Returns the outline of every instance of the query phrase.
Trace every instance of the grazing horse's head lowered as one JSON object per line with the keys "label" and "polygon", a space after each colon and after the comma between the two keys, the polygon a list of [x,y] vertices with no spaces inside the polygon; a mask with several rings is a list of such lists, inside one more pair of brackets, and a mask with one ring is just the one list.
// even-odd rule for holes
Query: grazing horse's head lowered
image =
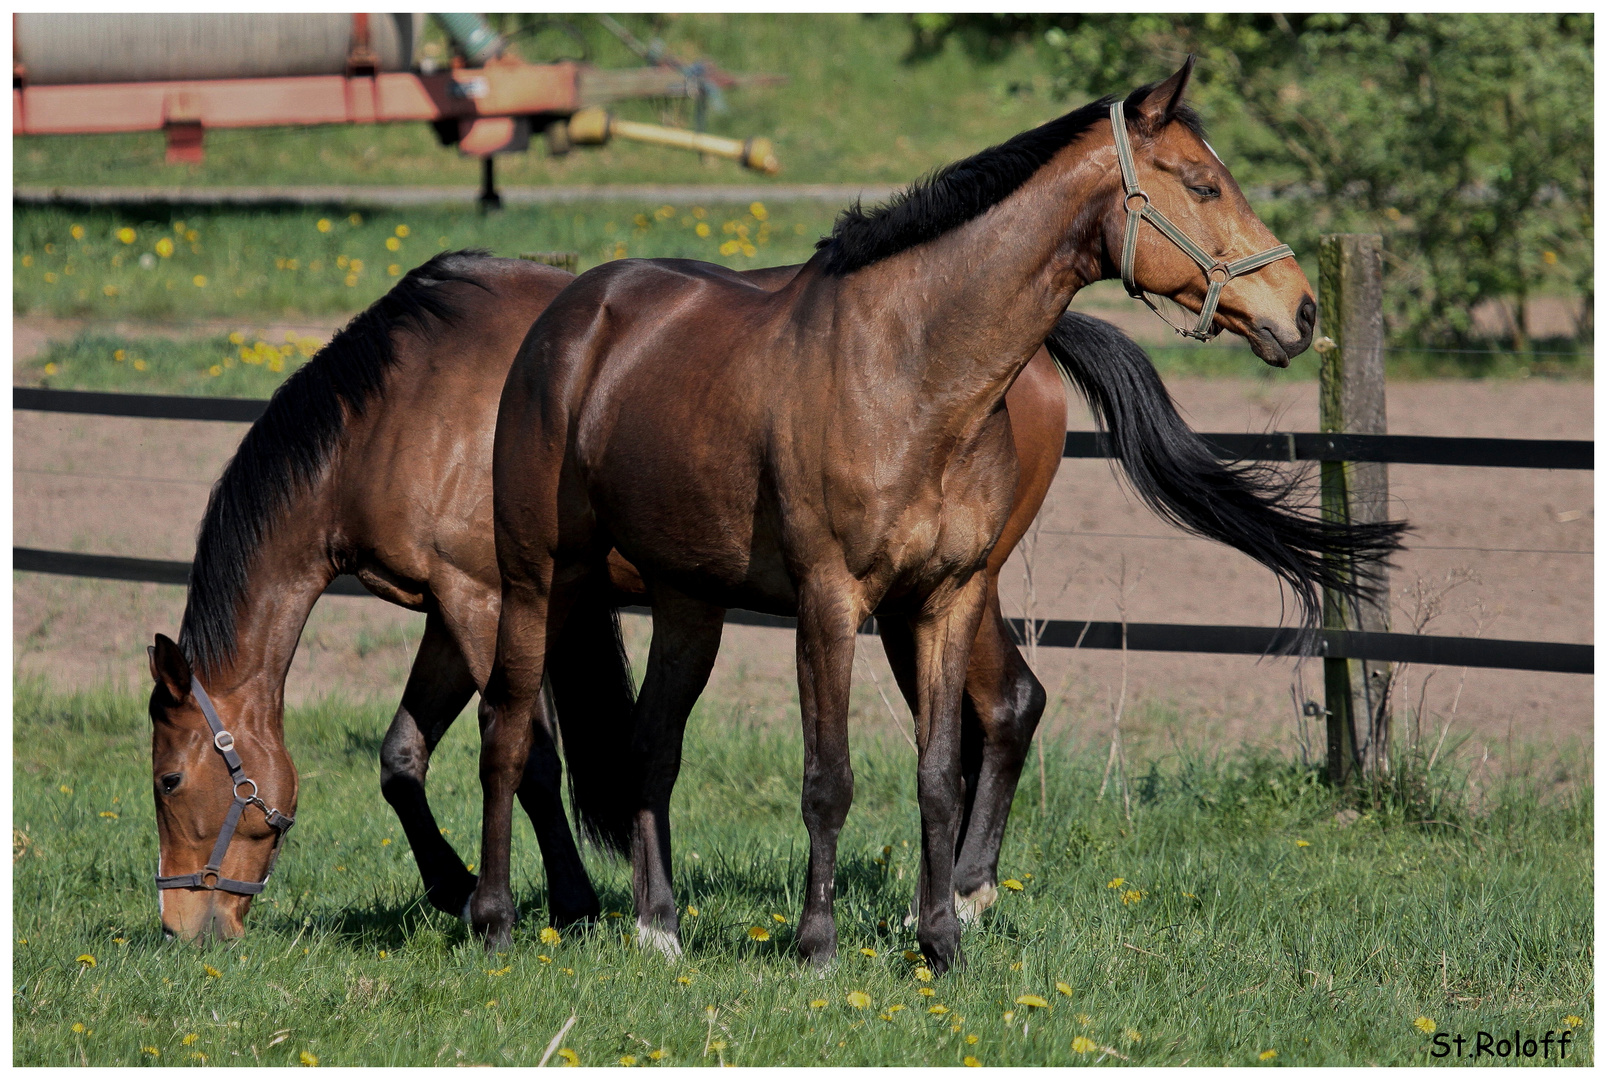
{"label": "grazing horse's head lowered", "polygon": [[153,781],[160,848],[157,876],[163,930],[182,939],[241,937],[252,897],[262,890],[294,815],[297,793],[296,773],[281,740],[236,739],[227,705],[222,715],[176,642],[160,634],[149,651],[154,686],[148,707],[153,725],[152,757]]}
{"label": "grazing horse's head lowered", "polygon": [[1145,291],[1169,297],[1202,314],[1197,326],[1177,332],[1203,340],[1224,328],[1245,338],[1257,356],[1280,368],[1310,345],[1317,312],[1310,285],[1287,246],[1280,244],[1252,210],[1235,180],[1203,137],[1199,120],[1182,101],[1195,60],[1192,55],[1180,70],[1162,82],[1139,90],[1109,105],[1119,185],[1114,189],[1114,205],[1103,221],[1105,245],[1111,263],[1131,294],[1149,304]]}

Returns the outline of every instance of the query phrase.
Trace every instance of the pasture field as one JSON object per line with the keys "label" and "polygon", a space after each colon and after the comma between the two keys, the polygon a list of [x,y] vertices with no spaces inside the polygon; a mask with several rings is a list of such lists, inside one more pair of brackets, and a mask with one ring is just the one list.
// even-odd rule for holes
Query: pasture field
{"label": "pasture field", "polygon": [[[801,967],[791,944],[807,847],[797,808],[801,746],[794,721],[745,726],[732,701],[704,701],[694,716],[676,807],[676,871],[687,953],[672,963],[627,944],[628,917],[543,941],[543,882],[528,824],[516,828],[515,890],[525,915],[510,951],[488,957],[458,922],[421,906],[418,878],[400,829],[378,795],[377,750],[390,707],[329,702],[290,711],[285,728],[304,783],[297,825],[243,942],[199,948],[160,939],[151,877],[156,855],[142,698],[107,691],[69,696],[27,679],[14,690],[14,1064],[533,1064],[572,1013],[562,1051],[579,1064],[1021,1065],[1032,1064],[1431,1064],[1432,1034],[1573,1032],[1569,1064],[1592,1063],[1592,789],[1574,786],[1542,799],[1523,781],[1473,787],[1455,763],[1406,770],[1400,793],[1363,803],[1354,818],[1309,770],[1282,758],[1179,749],[1133,766],[1130,817],[1113,789],[1098,799],[1104,754],[1055,739],[1047,750],[1048,808],[1029,778],[1017,803],[1000,871],[1014,886],[965,936],[966,970],[926,981],[901,920],[913,888],[917,837],[912,751],[897,737],[856,736],[856,801],[842,838],[838,910],[843,953],[823,974]],[[441,744],[430,783],[442,824],[472,860],[478,819],[477,740],[465,721]],[[618,860],[588,856],[607,912],[629,910],[628,871]]]}

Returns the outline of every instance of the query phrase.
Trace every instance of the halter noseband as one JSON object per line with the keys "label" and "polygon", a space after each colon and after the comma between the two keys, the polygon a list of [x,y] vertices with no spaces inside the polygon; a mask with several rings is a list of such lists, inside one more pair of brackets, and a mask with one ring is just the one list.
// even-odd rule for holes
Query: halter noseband
{"label": "halter noseband", "polygon": [[[212,744],[222,755],[229,769],[234,798],[206,865],[202,872],[175,876],[157,875],[155,880],[158,890],[195,887],[252,896],[262,892],[272,872],[282,846],[285,834],[294,823],[294,818],[268,806],[259,796],[256,782],[245,775],[242,762],[235,750],[234,737],[222,725],[214,706],[198,678],[192,673],[191,691],[213,734]],[[221,874],[221,866],[245,808],[253,803],[264,812],[267,824],[276,832],[272,854],[262,881],[254,883],[225,878]],[[239,794],[245,784],[251,787],[250,795]]]}
{"label": "halter noseband", "polygon": [[[1182,336],[1207,341],[1217,335],[1212,323],[1222,288],[1232,279],[1252,272],[1281,259],[1295,257],[1292,249],[1286,243],[1228,263],[1212,257],[1155,208],[1149,197],[1139,186],[1134,159],[1124,119],[1122,102],[1116,101],[1109,107],[1124,191],[1126,225],[1120,267],[1122,280],[1129,295],[1140,300]],[[1208,288],[1196,327],[1192,331],[1177,327],[1155,306],[1133,280],[1139,224],[1146,218],[1163,234],[1187,254],[1205,272]],[[1135,200],[1141,200],[1135,209]]]}

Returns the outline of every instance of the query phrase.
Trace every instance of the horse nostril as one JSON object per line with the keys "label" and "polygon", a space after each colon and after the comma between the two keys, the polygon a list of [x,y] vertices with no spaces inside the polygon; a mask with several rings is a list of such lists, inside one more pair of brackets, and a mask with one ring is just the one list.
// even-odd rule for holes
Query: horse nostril
{"label": "horse nostril", "polygon": [[1317,313],[1316,304],[1310,295],[1305,295],[1302,300],[1297,310],[1296,319],[1296,326],[1303,338],[1309,337],[1314,330]]}

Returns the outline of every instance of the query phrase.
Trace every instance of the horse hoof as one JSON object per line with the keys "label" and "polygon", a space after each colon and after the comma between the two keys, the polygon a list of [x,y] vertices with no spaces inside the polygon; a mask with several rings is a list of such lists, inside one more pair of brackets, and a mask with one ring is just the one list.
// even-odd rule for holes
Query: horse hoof
{"label": "horse hoof", "polygon": [[979,888],[968,895],[955,894],[955,911],[962,925],[975,921],[983,912],[998,900],[998,888],[990,883]]}
{"label": "horse hoof", "polygon": [[636,939],[637,947],[645,951],[655,951],[670,960],[681,956],[683,950],[676,933],[662,928],[638,924]]}

